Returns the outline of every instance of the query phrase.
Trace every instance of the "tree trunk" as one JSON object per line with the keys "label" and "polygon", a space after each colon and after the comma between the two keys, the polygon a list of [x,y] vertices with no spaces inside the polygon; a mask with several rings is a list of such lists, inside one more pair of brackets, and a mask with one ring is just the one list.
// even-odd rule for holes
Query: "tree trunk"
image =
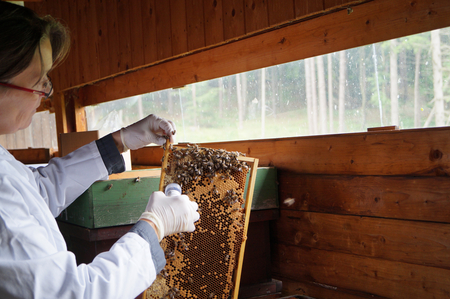
{"label": "tree trunk", "polygon": [[305,79],[306,99],[306,107],[308,123],[309,134],[313,134],[314,129],[313,128],[313,120],[312,115],[313,111],[312,106],[312,96],[311,85],[310,81],[311,81],[310,63],[310,59],[305,59],[304,61],[305,73]]}
{"label": "tree trunk", "polygon": [[266,85],[266,81],[265,76],[266,78],[266,72],[265,68],[262,68],[261,71],[261,138],[264,138],[265,136],[265,111],[266,103],[265,105],[266,99],[266,94],[265,89]]}
{"label": "tree trunk", "polygon": [[345,96],[347,69],[346,55],[346,51],[344,50],[339,53],[339,96],[338,100],[339,104],[338,108],[339,110],[339,132],[345,132]]}
{"label": "tree trunk", "polygon": [[327,115],[326,95],[325,74],[324,67],[323,56],[318,56],[317,59],[318,86],[319,98],[319,125],[320,133],[323,134],[327,133]]}
{"label": "tree trunk", "polygon": [[238,127],[239,129],[243,129],[243,119],[242,102],[241,83],[240,74],[236,74],[236,85],[238,108]]}
{"label": "tree trunk", "polygon": [[242,108],[241,106],[242,112],[242,121],[246,118],[247,108],[247,107],[249,103],[248,94],[247,73],[243,72],[245,73],[241,73],[240,80],[241,78],[241,88],[242,102],[241,101]]}
{"label": "tree trunk", "polygon": [[223,91],[224,87],[223,82],[223,78],[219,78],[218,80],[219,90],[219,118],[222,118],[223,116]]}
{"label": "tree trunk", "polygon": [[328,54],[327,56],[328,68],[328,94],[329,114],[329,132],[333,134],[333,127],[334,106],[333,87],[333,83],[332,58],[332,54]]}
{"label": "tree trunk", "polygon": [[420,127],[420,113],[421,111],[420,106],[421,106],[420,102],[419,85],[420,67],[421,53],[421,49],[417,47],[415,54],[415,69],[414,90],[414,127],[416,128]]}
{"label": "tree trunk", "polygon": [[314,58],[310,58],[310,66],[311,70],[310,72],[311,78],[310,78],[312,97],[311,99],[312,103],[312,107],[313,113],[312,111],[313,123],[313,134],[317,134],[318,132],[318,121],[317,96],[316,79],[315,62],[315,58],[313,57]]}
{"label": "tree trunk", "polygon": [[391,110],[391,125],[399,125],[399,117],[398,96],[398,75],[397,54],[396,49],[397,45],[397,41],[398,40],[394,39],[390,41],[390,88]]}
{"label": "tree trunk", "polygon": [[362,126],[361,130],[365,130],[366,126],[366,103],[367,99],[366,94],[366,77],[365,56],[365,47],[360,47],[359,51],[360,53],[360,62],[361,60],[360,67],[360,83],[362,102],[361,108],[362,118],[362,123],[361,121]]}
{"label": "tree trunk", "polygon": [[192,97],[193,107],[193,111],[194,127],[197,128],[197,115],[196,98],[196,84],[192,84]]}
{"label": "tree trunk", "polygon": [[431,41],[433,68],[433,83],[434,91],[435,123],[436,126],[445,126],[444,101],[443,94],[442,71],[441,53],[440,46],[440,29],[431,31]]}
{"label": "tree trunk", "polygon": [[278,66],[275,66],[271,68],[272,72],[271,84],[272,90],[272,110],[273,118],[276,118],[276,107],[278,100]]}

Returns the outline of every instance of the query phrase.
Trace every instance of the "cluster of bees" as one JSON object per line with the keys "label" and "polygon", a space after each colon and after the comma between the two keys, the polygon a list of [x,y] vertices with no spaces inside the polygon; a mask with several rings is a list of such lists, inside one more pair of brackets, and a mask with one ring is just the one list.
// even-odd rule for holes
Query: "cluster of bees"
{"label": "cluster of bees", "polygon": [[[243,155],[244,157],[244,154],[237,152],[230,152],[220,149],[200,148],[197,144],[191,145],[189,143],[187,148],[178,148],[170,146],[170,148],[175,165],[168,165],[165,171],[171,174],[172,179],[182,187],[192,181],[196,181],[203,176],[209,179],[211,183],[216,175],[216,173],[220,173],[220,179],[224,180],[228,179],[231,180],[233,172],[240,172],[249,168],[245,162],[238,161],[238,156]],[[172,166],[176,169],[171,169]]]}

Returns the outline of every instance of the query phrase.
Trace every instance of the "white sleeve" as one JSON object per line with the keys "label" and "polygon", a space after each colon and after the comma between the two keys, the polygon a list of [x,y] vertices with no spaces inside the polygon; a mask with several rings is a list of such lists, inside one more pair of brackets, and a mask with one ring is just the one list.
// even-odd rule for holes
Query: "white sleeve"
{"label": "white sleeve", "polygon": [[92,185],[95,181],[107,178],[108,173],[95,142],[91,142],[64,157],[51,159],[48,165],[44,167],[39,167],[35,169],[31,168],[33,172],[37,186],[41,195],[47,203],[54,217],[58,216],[63,210]]}
{"label": "white sleeve", "polygon": [[77,266],[74,254],[67,251],[56,252],[40,258],[17,260],[0,259],[0,298],[70,298],[74,299],[89,298],[118,298],[122,299],[129,298],[134,298],[151,285],[156,277],[156,273],[150,252],[149,243],[136,234],[132,233],[127,233],[113,245],[110,251],[98,255],[92,263]]}

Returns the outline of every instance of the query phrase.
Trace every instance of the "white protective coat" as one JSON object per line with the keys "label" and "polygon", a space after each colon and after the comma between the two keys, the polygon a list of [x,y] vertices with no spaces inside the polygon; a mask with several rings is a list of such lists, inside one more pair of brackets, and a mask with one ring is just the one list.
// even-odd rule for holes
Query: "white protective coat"
{"label": "white protective coat", "polygon": [[19,162],[8,152],[0,146],[0,298],[96,298],[119,299],[134,298],[153,282],[156,276],[148,242],[135,233],[129,232],[116,242],[110,251],[99,254],[91,263],[77,266],[74,254],[68,251],[64,240],[58,228],[55,217],[79,196],[94,182],[107,176],[107,171],[94,141],[63,158],[54,158],[47,167],[30,168]]}

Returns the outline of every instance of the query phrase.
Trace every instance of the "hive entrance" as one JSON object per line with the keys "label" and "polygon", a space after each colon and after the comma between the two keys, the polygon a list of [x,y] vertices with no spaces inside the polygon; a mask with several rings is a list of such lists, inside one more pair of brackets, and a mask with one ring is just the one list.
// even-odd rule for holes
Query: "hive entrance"
{"label": "hive entrance", "polygon": [[[175,182],[181,185],[183,193],[199,205],[200,220],[196,224],[196,230],[192,233],[175,234],[162,239],[161,245],[166,255],[167,264],[153,284],[144,294],[144,298],[170,298],[203,298],[207,299],[237,297],[251,203],[258,159],[245,157],[240,153],[199,147],[195,145],[189,145],[185,147],[175,147],[166,145],[161,175],[160,190],[164,190],[165,186],[170,183]],[[248,183],[246,178],[250,170],[251,174]],[[243,199],[247,184],[247,198]]]}

